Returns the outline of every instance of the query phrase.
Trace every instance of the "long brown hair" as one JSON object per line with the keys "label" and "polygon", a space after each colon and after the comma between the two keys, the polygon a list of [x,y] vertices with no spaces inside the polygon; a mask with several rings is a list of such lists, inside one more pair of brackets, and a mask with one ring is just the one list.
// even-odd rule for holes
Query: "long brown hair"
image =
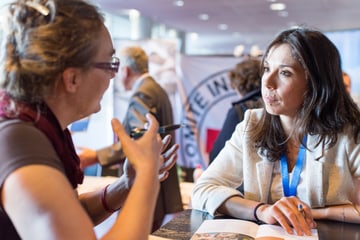
{"label": "long brown hair", "polygon": [[[318,31],[304,28],[286,30],[279,34],[270,44],[265,52],[262,65],[272,47],[283,44],[288,44],[291,48],[293,58],[298,60],[305,70],[308,81],[308,85],[303,104],[297,115],[295,126],[293,130],[294,136],[301,142],[303,137],[307,134],[319,136],[317,146],[323,142],[330,147],[337,143],[337,135],[343,131],[345,127],[351,127],[353,131],[353,137],[357,143],[360,130],[360,112],[358,107],[347,92],[343,81],[340,55],[336,47],[325,35]],[[279,116],[271,115],[266,112],[257,127],[253,129],[253,139],[257,146],[266,157],[272,161],[277,161],[286,150],[286,144],[287,138],[280,122]]]}

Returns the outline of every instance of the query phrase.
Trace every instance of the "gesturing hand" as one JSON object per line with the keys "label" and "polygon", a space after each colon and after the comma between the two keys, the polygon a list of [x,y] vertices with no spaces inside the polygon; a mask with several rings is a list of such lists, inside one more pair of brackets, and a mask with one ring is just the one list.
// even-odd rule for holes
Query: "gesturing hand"
{"label": "gesturing hand", "polygon": [[[147,146],[144,138],[149,134],[150,128],[154,126],[153,122],[149,121],[146,127],[148,129],[144,135],[140,138],[136,140],[131,139],[127,136],[123,136],[124,132],[120,132],[125,129],[123,129],[120,123],[116,120],[113,121],[117,128],[113,130],[118,136],[124,148],[124,152],[127,157],[124,163],[123,169],[124,175],[127,179],[128,183],[128,187],[131,187],[135,178],[136,174],[136,166],[133,165],[144,160],[135,159],[135,163],[133,163],[134,159],[129,159],[132,155],[136,155],[135,153],[141,154],[134,146],[134,144],[137,143],[139,148],[144,148]],[[168,171],[174,166],[178,157],[177,152],[179,148],[179,144],[175,144],[168,149],[167,148],[171,141],[171,135],[165,136],[161,142],[159,139],[161,139],[159,135],[157,135],[159,142],[160,141],[160,148],[156,157],[159,158],[159,164],[157,169],[159,181],[163,181],[167,179],[168,175]],[[124,141],[129,141],[132,143],[129,143],[132,148],[133,154],[128,156],[124,145]],[[154,117],[150,114],[147,119],[153,119],[153,121],[156,121]],[[145,158],[149,158],[151,155],[145,155]],[[155,131],[157,133],[157,127]],[[153,155],[156,152],[152,152]],[[134,156],[134,157],[138,158],[138,156]]]}
{"label": "gesturing hand", "polygon": [[[125,130],[121,124],[117,119],[113,119],[112,122],[113,131],[118,137],[122,145],[124,153],[127,158],[125,165],[131,164],[131,166],[136,172],[143,171],[152,171],[157,172],[160,167],[163,163],[164,159],[160,157],[160,153],[162,148],[162,141],[160,135],[157,133],[159,125],[154,116],[147,114],[146,116],[149,123],[149,127],[145,134],[140,138],[136,140],[131,139],[127,134]],[[133,177],[135,173],[128,172],[129,177]]]}
{"label": "gesturing hand", "polygon": [[159,173],[159,180],[162,181],[166,180],[168,176],[169,171],[175,164],[178,157],[177,152],[179,148],[179,144],[175,144],[170,148],[166,151],[164,152],[171,140],[171,135],[166,135],[163,140],[162,153],[160,156],[163,160],[163,164],[160,166]]}

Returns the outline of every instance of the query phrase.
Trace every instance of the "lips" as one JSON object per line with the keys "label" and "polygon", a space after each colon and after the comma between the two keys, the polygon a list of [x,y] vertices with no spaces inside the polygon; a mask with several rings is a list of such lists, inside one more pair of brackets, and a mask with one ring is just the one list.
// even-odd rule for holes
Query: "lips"
{"label": "lips", "polygon": [[276,94],[273,94],[269,95],[265,95],[264,100],[265,102],[271,105],[277,103],[278,101],[278,100],[275,95]]}

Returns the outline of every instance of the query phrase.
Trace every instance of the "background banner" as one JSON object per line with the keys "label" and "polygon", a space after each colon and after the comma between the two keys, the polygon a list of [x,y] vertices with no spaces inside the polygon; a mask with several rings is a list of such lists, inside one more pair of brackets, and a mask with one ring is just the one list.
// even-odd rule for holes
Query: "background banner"
{"label": "background banner", "polygon": [[182,167],[193,168],[200,164],[205,169],[208,164],[208,154],[218,133],[221,128],[232,102],[239,99],[238,95],[229,85],[228,73],[240,60],[240,58],[219,56],[210,57],[192,56],[181,56],[177,71],[180,78],[178,85],[179,92],[182,102],[182,106],[177,110],[181,111],[180,122],[185,126],[176,132],[177,141],[180,145],[180,151],[178,165]]}

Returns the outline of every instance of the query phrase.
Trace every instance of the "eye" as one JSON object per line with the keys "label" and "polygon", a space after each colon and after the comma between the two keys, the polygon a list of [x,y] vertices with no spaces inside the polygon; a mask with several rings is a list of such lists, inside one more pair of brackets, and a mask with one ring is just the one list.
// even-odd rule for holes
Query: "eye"
{"label": "eye", "polygon": [[263,68],[263,72],[269,72],[269,67],[268,66],[264,66]]}
{"label": "eye", "polygon": [[281,70],[283,71],[280,71],[280,75],[287,77],[290,77],[292,75],[290,71],[285,70]]}
{"label": "eye", "polygon": [[93,63],[93,67],[99,68],[104,70],[108,70],[114,72],[114,73],[118,72],[119,67],[120,63],[120,62],[119,58],[113,56],[109,62],[97,62]]}

